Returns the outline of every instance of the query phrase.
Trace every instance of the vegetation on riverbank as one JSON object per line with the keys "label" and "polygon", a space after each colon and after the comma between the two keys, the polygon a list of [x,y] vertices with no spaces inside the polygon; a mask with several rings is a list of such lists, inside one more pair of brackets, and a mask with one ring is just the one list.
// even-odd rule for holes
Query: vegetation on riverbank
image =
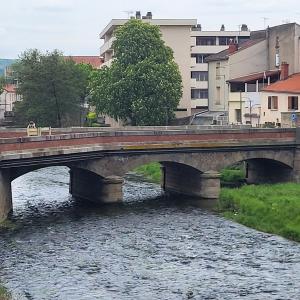
{"label": "vegetation on riverbank", "polygon": [[11,296],[10,292],[0,283],[0,300],[10,300],[12,299]]}
{"label": "vegetation on riverbank", "polygon": [[[1,231],[5,231],[9,230],[12,231],[17,229],[17,225],[11,221],[10,220],[6,220],[1,222],[0,223],[0,233]],[[1,297],[0,299],[1,300]]]}
{"label": "vegetation on riverbank", "polygon": [[134,170],[135,172],[144,176],[150,181],[156,183],[160,183],[161,177],[161,166],[159,163],[153,162],[155,163],[150,163],[139,167]]}
{"label": "vegetation on riverbank", "polygon": [[223,213],[224,216],[247,226],[266,232],[280,235],[289,239],[300,242],[300,184],[286,183],[284,184],[262,185],[256,186],[252,185],[244,186],[238,189],[231,189],[225,188],[221,190],[218,210]]}
{"label": "vegetation on riverbank", "polygon": [[[241,165],[237,165],[232,167],[224,169],[221,172],[221,183],[235,183],[237,184],[244,181],[245,179],[245,168]],[[149,180],[156,183],[160,183],[161,177],[161,168],[160,170],[161,165],[159,163],[153,162],[155,163],[150,163],[139,167],[134,170],[136,172],[143,175]]]}
{"label": "vegetation on riverbank", "polygon": [[[284,184],[262,185],[255,186],[253,185],[245,185],[239,188],[222,188],[219,201],[218,211],[228,218],[252,228],[269,233],[277,234],[292,240],[300,242],[300,184],[286,183]],[[234,183],[243,182],[245,179],[245,169],[241,164],[228,169],[224,169],[221,173],[221,182],[227,183],[229,182]],[[149,180],[153,182],[159,183],[161,178],[160,163],[152,163],[135,169],[136,172],[143,175]]]}

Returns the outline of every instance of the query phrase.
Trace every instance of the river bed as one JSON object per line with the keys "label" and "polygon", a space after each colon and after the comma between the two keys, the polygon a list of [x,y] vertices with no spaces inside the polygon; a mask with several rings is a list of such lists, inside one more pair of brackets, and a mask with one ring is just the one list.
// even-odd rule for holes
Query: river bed
{"label": "river bed", "polygon": [[68,169],[63,167],[52,167],[29,173],[15,180],[12,185],[14,209],[13,220],[19,228],[15,232],[0,233],[0,279],[12,293],[14,299],[32,299],[36,300],[51,299],[71,300],[114,299],[253,299],[300,299],[300,244],[275,236],[259,232],[229,221],[210,211],[197,206],[184,197],[176,198],[164,197],[157,185],[145,182],[134,176],[128,176],[124,189],[124,202],[120,204],[97,206],[73,200],[68,193]]}

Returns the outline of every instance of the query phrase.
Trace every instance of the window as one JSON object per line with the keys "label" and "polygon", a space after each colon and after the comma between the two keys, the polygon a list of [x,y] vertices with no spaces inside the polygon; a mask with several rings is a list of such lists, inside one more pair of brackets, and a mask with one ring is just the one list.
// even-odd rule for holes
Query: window
{"label": "window", "polygon": [[235,41],[237,39],[234,37],[219,37],[219,45],[229,45],[231,41]]}
{"label": "window", "polygon": [[288,98],[288,109],[291,110],[298,110],[298,97],[296,96],[291,96],[289,97]]}
{"label": "window", "polygon": [[194,99],[207,99],[208,97],[208,89],[192,89],[191,92],[191,98]]}
{"label": "window", "polygon": [[220,87],[217,87],[216,92],[216,100],[215,104],[218,105],[222,104],[221,103],[221,98],[220,100],[221,96],[220,91]]}
{"label": "window", "polygon": [[192,71],[191,74],[191,78],[197,79],[195,80],[197,81],[208,81],[208,72],[206,71]]}
{"label": "window", "polygon": [[241,117],[241,109],[235,109],[235,116],[236,122],[241,123],[242,118]]}
{"label": "window", "polygon": [[216,37],[203,37],[197,36],[196,39],[196,44],[197,46],[202,45],[208,45],[206,46],[212,45],[216,45]]}
{"label": "window", "polygon": [[278,97],[276,96],[269,96],[268,99],[268,109],[277,110],[278,110]]}
{"label": "window", "polygon": [[198,54],[193,53],[192,55],[191,53],[191,57],[195,57],[196,58],[196,62],[197,64],[204,63],[205,63],[205,58],[209,56],[210,55],[212,54],[200,54],[196,53]]}

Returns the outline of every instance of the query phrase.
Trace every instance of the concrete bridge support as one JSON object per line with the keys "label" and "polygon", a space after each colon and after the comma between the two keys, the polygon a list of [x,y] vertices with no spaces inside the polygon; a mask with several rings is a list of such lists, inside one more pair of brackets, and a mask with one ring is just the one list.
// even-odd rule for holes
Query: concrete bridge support
{"label": "concrete bridge support", "polygon": [[293,181],[293,169],[287,166],[275,161],[264,159],[255,159],[247,161],[247,183],[251,184],[274,183],[286,182]]}
{"label": "concrete bridge support", "polygon": [[294,164],[293,177],[293,181],[297,183],[300,183],[300,146],[298,149],[297,147],[295,151]]}
{"label": "concrete bridge support", "polygon": [[12,202],[11,181],[10,174],[9,170],[0,170],[0,222],[6,219],[8,215],[12,212]]}
{"label": "concrete bridge support", "polygon": [[220,175],[218,172],[210,171],[203,173],[196,169],[192,167],[185,165],[181,164],[164,162],[162,169],[162,188],[167,192],[181,194],[190,196],[195,197],[209,199],[216,199],[219,197],[220,187]]}
{"label": "concrete bridge support", "polygon": [[69,186],[70,192],[74,197],[78,197],[90,201],[98,203],[110,203],[121,202],[123,199],[123,195],[122,188],[124,180],[120,177],[114,176],[104,178],[92,172],[86,170],[74,168],[70,170],[70,184]]}

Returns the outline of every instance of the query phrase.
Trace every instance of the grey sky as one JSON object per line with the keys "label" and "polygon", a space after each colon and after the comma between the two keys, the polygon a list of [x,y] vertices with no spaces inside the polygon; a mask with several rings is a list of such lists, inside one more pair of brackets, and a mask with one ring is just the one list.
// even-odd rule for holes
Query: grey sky
{"label": "grey sky", "polygon": [[262,29],[264,24],[263,17],[267,18],[266,24],[272,26],[280,24],[287,20],[300,23],[300,13],[299,0],[195,0],[139,0],[113,0],[109,1],[93,0],[1,0],[0,37],[0,58],[16,58],[22,52],[30,48],[37,48],[43,51],[57,49],[61,50],[67,55],[98,55],[101,42],[98,35],[112,18],[127,18],[127,11],[139,10],[144,14],[148,11],[152,11],[154,18],[196,18],[204,30],[219,30],[221,24],[225,24],[227,30],[237,30],[240,23],[247,23],[251,30]]}

